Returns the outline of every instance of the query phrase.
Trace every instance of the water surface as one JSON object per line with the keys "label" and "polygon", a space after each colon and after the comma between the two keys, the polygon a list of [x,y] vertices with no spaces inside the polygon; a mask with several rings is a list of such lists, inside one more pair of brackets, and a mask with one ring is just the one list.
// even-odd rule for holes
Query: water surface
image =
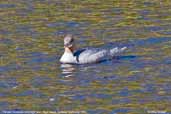
{"label": "water surface", "polygon": [[[165,111],[171,114],[171,50],[171,4],[169,0],[138,1],[134,0],[124,1],[118,1],[108,0],[104,1],[92,0],[10,0],[1,0],[0,3],[0,110],[35,110],[39,111],[43,110],[60,111],[84,111],[89,114],[123,114],[127,113],[134,114],[145,114],[149,111],[158,110]],[[59,59],[63,52],[63,37],[68,33],[72,33],[76,40],[78,47],[82,48],[87,47],[99,47],[103,46],[107,48],[110,46],[127,46],[129,50],[112,60],[97,64],[85,65],[74,65],[60,64]]]}

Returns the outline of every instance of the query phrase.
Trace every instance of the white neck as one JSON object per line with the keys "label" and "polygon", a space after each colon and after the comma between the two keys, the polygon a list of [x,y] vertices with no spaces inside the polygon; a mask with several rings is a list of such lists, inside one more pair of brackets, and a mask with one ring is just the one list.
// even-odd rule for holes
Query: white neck
{"label": "white neck", "polygon": [[61,63],[76,63],[76,58],[74,57],[72,48],[65,47],[65,51],[60,60]]}

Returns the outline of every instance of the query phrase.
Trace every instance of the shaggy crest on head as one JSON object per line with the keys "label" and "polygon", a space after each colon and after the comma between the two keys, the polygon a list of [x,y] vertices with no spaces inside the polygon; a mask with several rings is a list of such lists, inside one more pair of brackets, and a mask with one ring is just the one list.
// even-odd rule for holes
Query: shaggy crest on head
{"label": "shaggy crest on head", "polygon": [[69,34],[65,36],[64,41],[64,46],[67,47],[72,47],[73,45],[74,39],[72,35],[70,34]]}

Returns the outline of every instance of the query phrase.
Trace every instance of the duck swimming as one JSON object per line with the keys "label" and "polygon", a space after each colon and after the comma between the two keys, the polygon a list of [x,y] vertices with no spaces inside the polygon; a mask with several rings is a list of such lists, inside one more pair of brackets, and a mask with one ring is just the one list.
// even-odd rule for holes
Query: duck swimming
{"label": "duck swimming", "polygon": [[98,63],[105,60],[109,60],[114,57],[116,53],[119,53],[124,51],[127,47],[124,47],[120,48],[116,47],[111,49],[102,49],[94,48],[88,49],[90,48],[85,49],[75,50],[74,41],[74,40],[73,36],[69,34],[70,35],[66,35],[64,39],[64,46],[65,50],[64,53],[60,59],[61,64],[62,63],[71,64],[85,64],[94,63]]}

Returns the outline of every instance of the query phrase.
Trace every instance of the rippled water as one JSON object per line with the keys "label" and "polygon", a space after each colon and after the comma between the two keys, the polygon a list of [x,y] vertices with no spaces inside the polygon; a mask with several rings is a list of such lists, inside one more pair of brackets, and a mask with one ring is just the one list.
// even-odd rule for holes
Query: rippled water
{"label": "rippled water", "polygon": [[[171,114],[171,24],[171,4],[170,0],[148,0],[140,1],[136,0],[122,1],[118,1],[108,0],[104,1],[92,0],[1,0],[0,3],[0,111],[9,110],[60,111],[84,111],[89,114],[123,114],[127,113],[134,114],[145,114],[149,111],[165,111]],[[122,45],[129,47],[127,51],[111,61],[107,61],[99,64],[85,65],[76,65],[60,64],[59,59],[63,51],[63,37],[68,33],[72,33],[75,37],[77,43],[79,48],[90,47],[98,47],[103,46],[105,47]]]}

